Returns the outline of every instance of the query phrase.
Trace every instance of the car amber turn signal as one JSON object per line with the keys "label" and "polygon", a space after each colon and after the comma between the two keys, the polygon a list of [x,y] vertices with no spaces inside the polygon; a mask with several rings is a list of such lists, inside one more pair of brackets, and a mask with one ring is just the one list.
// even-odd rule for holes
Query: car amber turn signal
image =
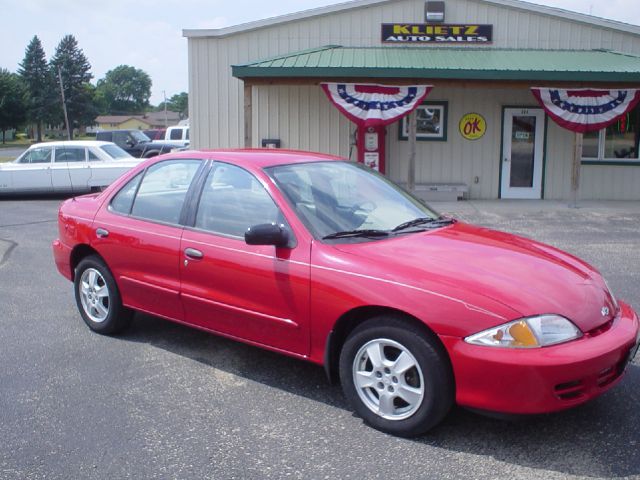
{"label": "car amber turn signal", "polygon": [[554,345],[579,338],[583,335],[578,328],[570,321],[562,316],[549,314],[521,319],[483,331],[465,338],[465,342],[476,345],[513,348],[533,348]]}

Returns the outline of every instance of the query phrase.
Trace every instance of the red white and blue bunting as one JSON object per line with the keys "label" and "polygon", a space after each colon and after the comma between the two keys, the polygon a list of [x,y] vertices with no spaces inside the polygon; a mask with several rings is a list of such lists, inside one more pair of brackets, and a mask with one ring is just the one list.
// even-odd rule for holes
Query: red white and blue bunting
{"label": "red white and blue bunting", "polygon": [[359,126],[363,127],[388,125],[408,114],[418,107],[431,90],[433,86],[394,86],[371,84],[324,83],[320,85],[330,101],[347,117]]}
{"label": "red white and blue bunting", "polygon": [[561,126],[569,130],[579,133],[583,133],[600,130],[610,125],[634,108],[640,100],[640,90],[632,89],[599,90],[593,89],[575,89],[541,88],[536,87],[531,89],[533,94],[550,117]]}

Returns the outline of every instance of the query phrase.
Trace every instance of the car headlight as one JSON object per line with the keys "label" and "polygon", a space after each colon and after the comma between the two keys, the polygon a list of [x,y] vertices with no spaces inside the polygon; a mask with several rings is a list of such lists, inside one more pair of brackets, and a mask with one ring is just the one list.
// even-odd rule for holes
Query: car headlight
{"label": "car headlight", "polygon": [[582,333],[571,321],[559,315],[548,314],[520,319],[483,331],[465,338],[465,342],[476,345],[512,348],[537,348],[567,342],[581,337]]}

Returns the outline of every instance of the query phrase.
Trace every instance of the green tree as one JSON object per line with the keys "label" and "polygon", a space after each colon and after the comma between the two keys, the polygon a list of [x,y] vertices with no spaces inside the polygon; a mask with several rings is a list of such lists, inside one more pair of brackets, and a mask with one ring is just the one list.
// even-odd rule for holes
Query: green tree
{"label": "green tree", "polygon": [[[94,101],[94,87],[89,83],[93,76],[90,71],[91,66],[73,35],[66,35],[60,42],[51,61],[51,70],[58,80],[58,71],[61,74],[69,122],[71,129],[93,124],[97,113]],[[59,123],[64,123],[64,118],[60,112],[58,118]]]}
{"label": "green tree", "polygon": [[98,81],[97,86],[97,94],[101,107],[102,113],[107,114],[127,114],[142,113],[149,105],[149,99],[151,95],[151,90],[152,82],[150,76],[142,70],[128,65],[120,65],[106,73],[104,78]]}
{"label": "green tree", "polygon": [[[179,113],[181,118],[187,118],[189,113],[188,112],[188,96],[187,92],[182,92],[171,97],[166,101],[167,110],[173,111]],[[156,109],[158,111],[164,110],[165,102],[161,102]]]}
{"label": "green tree", "polygon": [[37,36],[34,36],[26,49],[24,58],[20,65],[18,72],[22,78],[28,94],[27,105],[27,120],[36,123],[37,141],[42,142],[43,123],[51,119],[57,108],[58,95],[56,95],[55,82],[46,59],[45,53],[40,40]]}
{"label": "green tree", "polygon": [[26,120],[26,105],[27,93],[20,76],[0,67],[0,131],[2,132],[3,144],[5,137],[5,133],[7,129],[20,127]]}

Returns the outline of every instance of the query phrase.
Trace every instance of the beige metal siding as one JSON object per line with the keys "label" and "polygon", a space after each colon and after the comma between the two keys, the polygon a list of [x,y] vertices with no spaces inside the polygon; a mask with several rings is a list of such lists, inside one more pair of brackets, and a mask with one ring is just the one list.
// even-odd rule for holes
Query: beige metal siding
{"label": "beige metal siding", "polygon": [[[416,183],[466,183],[470,188],[470,197],[475,198],[496,198],[498,193],[502,129],[502,115],[503,107],[510,106],[522,107],[535,106],[535,100],[527,89],[485,89],[481,90],[460,88],[433,88],[426,101],[448,101],[447,141],[417,141]],[[388,126],[388,174],[394,181],[406,181],[409,150],[409,141],[398,141],[399,124]],[[459,122],[463,115],[472,112],[481,114],[487,122],[487,132],[482,138],[474,141],[464,139],[459,132]],[[477,175],[478,183],[473,182]]]}
{"label": "beige metal siding", "polygon": [[[189,78],[192,145],[196,148],[240,147],[244,145],[244,114],[243,83],[231,76],[231,65],[330,44],[349,46],[380,46],[380,24],[388,22],[421,22],[424,12],[424,0],[398,0],[387,3],[267,27],[219,38],[189,38]],[[472,198],[496,198],[498,194],[502,109],[503,105],[533,105],[533,98],[527,90],[436,89],[430,95],[428,100],[449,100],[448,142],[419,142],[418,149],[417,182],[463,182],[469,184]],[[494,24],[494,47],[511,48],[586,49],[602,48],[640,54],[640,37],[606,28],[508,7],[500,7],[477,0],[446,0],[446,19],[448,23],[476,22]],[[258,86],[253,88],[253,145],[258,146],[261,138],[281,138],[284,147],[322,151],[347,156],[349,152],[349,136],[354,127],[332,107],[317,86]],[[583,198],[640,198],[640,167],[602,167],[584,166],[583,171]],[[545,198],[568,198],[569,192],[573,136],[549,121],[545,186]],[[406,178],[407,142],[397,141],[397,124],[387,129],[388,173],[395,181]],[[462,140],[456,125],[463,114],[472,111],[482,113],[488,121],[488,131],[483,139],[473,142]],[[480,183],[473,183],[477,175]]]}
{"label": "beige metal siding", "polygon": [[254,110],[255,120],[252,133],[255,144],[260,145],[261,139],[272,138],[280,138],[283,148],[314,151],[349,157],[351,135],[354,127],[348,119],[342,115],[338,111],[328,100],[319,87],[315,86],[260,86],[253,88]]}
{"label": "beige metal siding", "polygon": [[453,23],[478,22],[494,25],[494,47],[507,48],[575,49],[592,49],[601,48],[631,53],[640,54],[640,37],[626,33],[543,14],[539,14],[515,8],[497,6],[477,0],[446,0],[446,22]]}
{"label": "beige metal siding", "polygon": [[585,165],[582,169],[581,198],[599,200],[640,200],[640,167]]}

